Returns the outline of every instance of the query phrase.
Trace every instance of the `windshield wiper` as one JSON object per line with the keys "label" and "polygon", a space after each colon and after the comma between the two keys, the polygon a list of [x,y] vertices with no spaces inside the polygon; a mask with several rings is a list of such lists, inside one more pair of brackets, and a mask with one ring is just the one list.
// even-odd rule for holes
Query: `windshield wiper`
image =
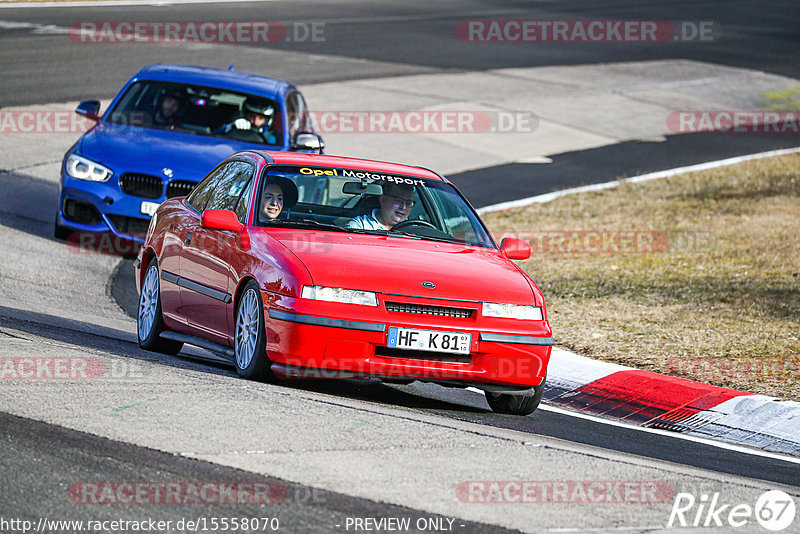
{"label": "windshield wiper", "polygon": [[335,231],[344,232],[348,231],[348,230],[333,224],[321,223],[312,219],[303,219],[299,220],[273,220],[265,223],[264,226],[305,226],[309,227],[322,228]]}
{"label": "windshield wiper", "polygon": [[471,241],[458,239],[451,237],[440,237],[415,234],[406,234],[403,232],[393,232],[389,235],[396,234],[414,235],[420,239],[429,240],[454,244],[473,246],[488,248],[485,244],[478,242]]}
{"label": "windshield wiper", "polygon": [[406,237],[418,239],[423,239],[423,236],[418,235],[400,231],[389,231],[387,235],[407,238]]}

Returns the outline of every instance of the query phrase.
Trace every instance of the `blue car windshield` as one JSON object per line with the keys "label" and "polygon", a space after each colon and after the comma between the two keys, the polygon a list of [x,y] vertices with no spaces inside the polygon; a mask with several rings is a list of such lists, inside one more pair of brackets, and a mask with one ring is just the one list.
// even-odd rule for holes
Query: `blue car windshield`
{"label": "blue car windshield", "polygon": [[270,226],[306,226],[320,230],[399,235],[408,237],[466,244],[490,248],[496,248],[491,236],[477,214],[450,183],[419,177],[336,168],[280,166],[268,168],[260,182],[255,220],[257,225]]}
{"label": "blue car windshield", "polygon": [[258,144],[283,146],[282,126],[279,103],[267,98],[216,88],[158,81],[140,81],[131,85],[106,117],[107,122],[149,128],[167,129]]}

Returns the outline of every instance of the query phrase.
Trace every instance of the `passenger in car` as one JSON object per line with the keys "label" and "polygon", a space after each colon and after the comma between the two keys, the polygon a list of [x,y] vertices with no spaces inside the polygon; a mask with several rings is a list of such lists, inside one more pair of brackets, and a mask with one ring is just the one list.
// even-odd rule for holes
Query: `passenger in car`
{"label": "passenger in car", "polygon": [[347,228],[374,230],[389,230],[397,224],[407,219],[414,204],[413,198],[414,194],[413,186],[391,183],[387,183],[382,186],[383,191],[379,198],[379,208],[374,210],[370,213],[353,218],[346,224]]}
{"label": "passenger in car", "polygon": [[267,176],[262,189],[259,214],[259,219],[262,223],[277,219],[284,208],[288,209],[294,206],[298,200],[298,193],[297,188],[293,182],[289,179],[281,176]]}
{"label": "passenger in car", "polygon": [[152,121],[152,125],[155,127],[170,129],[178,128],[182,125],[179,117],[181,112],[186,105],[186,96],[184,92],[178,89],[174,89],[165,92],[156,110],[153,114]]}

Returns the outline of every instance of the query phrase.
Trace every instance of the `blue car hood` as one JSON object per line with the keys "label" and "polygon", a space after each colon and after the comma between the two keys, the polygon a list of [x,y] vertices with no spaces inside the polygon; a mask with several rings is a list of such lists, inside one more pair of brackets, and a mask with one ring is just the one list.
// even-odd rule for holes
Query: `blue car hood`
{"label": "blue car hood", "polygon": [[225,139],[179,132],[99,122],[96,127],[84,135],[78,147],[79,154],[98,162],[112,169],[116,175],[129,172],[162,176],[162,169],[168,168],[173,170],[173,179],[199,181],[221,161],[236,152],[247,149],[264,149],[270,147]]}

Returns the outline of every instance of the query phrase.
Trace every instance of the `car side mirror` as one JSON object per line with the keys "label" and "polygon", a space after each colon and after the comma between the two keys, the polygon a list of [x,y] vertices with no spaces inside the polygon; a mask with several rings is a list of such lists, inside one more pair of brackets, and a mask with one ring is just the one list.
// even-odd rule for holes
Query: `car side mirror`
{"label": "car side mirror", "polygon": [[203,228],[215,230],[231,231],[239,234],[240,245],[246,250],[250,250],[250,240],[246,225],[241,223],[234,212],[230,210],[216,209],[208,209],[203,211],[201,219],[201,224]]}
{"label": "car side mirror", "polygon": [[528,241],[517,238],[505,238],[501,241],[500,248],[510,260],[525,260],[531,258],[531,247]]}
{"label": "car side mirror", "polygon": [[95,100],[88,100],[86,101],[82,101],[77,107],[75,111],[77,114],[85,117],[91,120],[97,121],[99,118],[100,102]]}
{"label": "car side mirror", "polygon": [[300,132],[295,135],[291,145],[292,150],[311,150],[319,152],[321,154],[323,151],[325,146],[321,136],[313,133],[305,132]]}

